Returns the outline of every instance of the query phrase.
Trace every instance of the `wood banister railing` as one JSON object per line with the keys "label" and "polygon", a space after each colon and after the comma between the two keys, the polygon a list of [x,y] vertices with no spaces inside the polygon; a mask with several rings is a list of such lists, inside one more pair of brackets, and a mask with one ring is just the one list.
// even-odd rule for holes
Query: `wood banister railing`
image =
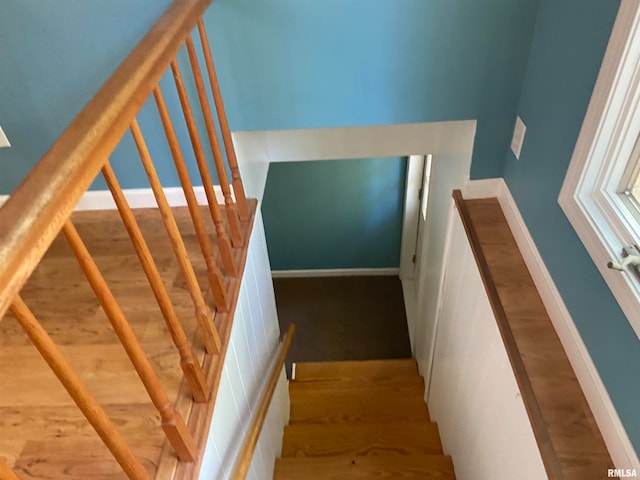
{"label": "wood banister railing", "polygon": [[249,216],[249,211],[243,186],[240,176],[235,150],[231,137],[223,102],[211,53],[204,23],[199,18],[198,23],[198,30],[204,54],[206,66],[210,80],[212,90],[216,109],[220,123],[221,131],[229,165],[232,175],[232,182],[234,189],[239,217],[244,221],[248,220]]}
{"label": "wood banister railing", "polygon": [[[179,357],[180,366],[194,400],[211,406],[223,361],[213,362],[207,355],[223,356],[240,283],[238,277],[243,269],[255,202],[248,206],[241,179],[202,17],[211,0],[176,0],[52,146],[0,209],[0,320],[9,309],[130,479],[147,479],[147,472],[103,410],[22,299],[22,289],[50,246],[60,234],[65,238],[159,416],[167,439],[176,457],[182,461],[191,462],[200,458],[202,445],[189,428],[166,391],[102,273],[71,220],[71,215],[77,203],[100,172],[105,179]],[[128,130],[132,135],[193,308],[204,351],[204,360],[198,360],[140,227],[108,159]],[[154,97],[165,136],[186,201],[206,271],[207,284],[202,287],[158,174],[138,121],[138,112],[150,96]],[[169,69],[173,74],[180,106],[205,192],[216,238],[213,243],[196,196],[185,157],[174,127],[174,120],[159,86],[160,79]],[[218,204],[207,159],[177,60],[179,51],[185,44],[209,142],[210,151],[224,198],[226,223]],[[207,68],[200,68],[191,35],[196,29],[199,33]],[[213,116],[205,86],[208,77],[218,116]],[[0,461],[0,478],[18,478],[5,464]],[[220,128],[229,164],[225,165],[218,138],[216,123]],[[217,373],[205,369],[214,364],[219,365]],[[231,173],[232,181],[227,179],[227,167]]]}
{"label": "wood banister railing", "polygon": [[231,195],[230,185],[228,179],[223,157],[215,126],[213,120],[213,115],[206,92],[202,73],[199,64],[194,44],[190,35],[186,39],[186,45],[200,103],[206,129],[214,159],[217,174],[223,194],[230,229],[232,245],[235,247],[242,247],[242,241],[238,213]]}
{"label": "wood banister railing", "polygon": [[209,390],[206,379],[189,346],[187,338],[151,253],[126,199],[120,187],[116,177],[108,161],[101,170],[110,190],[146,276],[162,313],[173,341],[179,353],[182,369],[194,399],[199,402],[207,401],[209,394]]}
{"label": "wood banister railing", "polygon": [[195,445],[181,417],[173,410],[168,397],[123,313],[96,264],[71,222],[67,221],[63,227],[62,231],[97,297],[113,328],[131,361],[150,397],[152,402],[160,414],[163,427],[180,460],[192,461],[195,454]]}
{"label": "wood banister railing", "polygon": [[147,478],[146,471],[119,433],[104,411],[61,353],[51,338],[43,328],[20,297],[16,296],[11,307],[13,313],[32,342],[36,347],[70,395],[76,404],[112,453],[124,471],[131,479],[140,480]]}
{"label": "wood banister railing", "polygon": [[515,339],[507,321],[507,317],[494,283],[489,272],[488,264],[476,233],[472,226],[472,222],[460,190],[454,190],[452,196],[456,207],[458,211],[476,262],[492,309],[510,362],[514,371],[515,377],[523,399],[540,451],[549,478],[556,479],[562,478],[560,463],[553,450],[548,431],[532,388],[530,380],[525,368]]}
{"label": "wood banister railing", "polygon": [[244,480],[249,470],[254,452],[266,417],[269,409],[274,392],[280,377],[285,360],[292,342],[295,331],[295,324],[290,324],[279,348],[278,354],[273,363],[269,375],[268,380],[261,394],[257,408],[239,451],[230,479],[233,480]]}
{"label": "wood banister railing", "polygon": [[154,95],[164,129],[167,137],[174,162],[193,222],[199,245],[207,266],[208,279],[217,309],[224,312],[229,310],[228,299],[222,275],[215,261],[214,254],[202,215],[194,192],[193,187],[178,141],[172,122],[159,86],[154,91]]}
{"label": "wood banister railing", "polygon": [[196,317],[200,326],[206,351],[210,353],[220,352],[220,338],[210,320],[210,311],[205,301],[197,281],[196,275],[189,259],[187,251],[158,176],[138,123],[134,118],[131,127],[131,132],[161,214],[177,260],[184,277],[188,291],[194,303]]}
{"label": "wood banister railing", "polygon": [[227,275],[236,277],[237,271],[230,241],[223,224],[222,214],[217,202],[210,173],[208,168],[204,151],[196,125],[187,94],[179,67],[176,61],[172,61],[171,67],[184,116],[186,122],[198,167],[209,206],[210,214],[215,225],[218,248],[219,248],[224,268]]}
{"label": "wood banister railing", "polygon": [[[549,480],[565,480],[591,477],[596,478],[613,465],[592,413],[553,324],[519,247],[497,199],[485,199],[465,200],[459,190],[454,190],[452,196],[489,302],[523,404],[526,411],[541,460]],[[571,422],[566,421],[566,412],[574,413]],[[559,392],[557,385],[563,386]]]}
{"label": "wood banister railing", "polygon": [[146,100],[153,90],[211,0],[177,0],[172,5],[72,122],[0,209],[0,316],[5,313],[13,298],[20,290],[42,257],[81,197],[88,188]]}

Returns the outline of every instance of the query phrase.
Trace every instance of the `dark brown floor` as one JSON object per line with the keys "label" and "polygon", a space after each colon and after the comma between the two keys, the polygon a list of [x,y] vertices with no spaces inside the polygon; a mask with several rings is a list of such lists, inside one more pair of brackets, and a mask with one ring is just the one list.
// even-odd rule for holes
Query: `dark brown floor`
{"label": "dark brown floor", "polygon": [[411,354],[401,283],[397,276],[345,276],[339,277],[295,278],[275,278],[274,285],[277,307],[281,331],[285,330],[290,323],[296,323],[296,332],[286,364],[290,373],[291,362],[410,358]]}

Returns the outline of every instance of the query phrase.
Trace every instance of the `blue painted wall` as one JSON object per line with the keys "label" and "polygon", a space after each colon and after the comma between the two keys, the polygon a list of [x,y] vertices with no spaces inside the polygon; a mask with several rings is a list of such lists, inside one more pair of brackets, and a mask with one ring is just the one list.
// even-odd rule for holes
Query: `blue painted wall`
{"label": "blue painted wall", "polygon": [[406,158],[359,159],[276,163],[270,165],[262,208],[270,260],[273,270],[351,268],[375,268],[398,267],[399,263],[406,171]]}
{"label": "blue painted wall", "polygon": [[[311,128],[467,119],[479,119],[471,174],[474,178],[500,176],[511,133],[539,0],[486,0],[470,2],[465,0],[375,0],[330,0],[319,2],[284,0],[216,0],[206,17],[220,68],[220,79],[233,128],[243,130]],[[371,249],[347,256],[333,251],[335,243],[354,244],[352,225],[377,219],[376,205],[357,210],[364,218],[350,217],[319,238],[303,232],[317,232],[316,217],[302,213],[317,210],[327,198],[311,187],[290,206],[276,198],[273,192],[288,185],[321,183],[320,190],[331,185],[332,175],[318,176],[317,165],[306,163],[295,166],[273,166],[270,170],[263,210],[273,269],[399,266],[399,243],[382,243],[374,260]],[[370,169],[352,177],[354,191],[367,190],[370,183],[385,182]],[[338,210],[353,200],[348,195],[334,199]],[[402,230],[398,222],[396,231],[391,236],[398,239]],[[286,222],[290,214],[296,221]]]}
{"label": "blue painted wall", "polygon": [[[2,5],[3,13],[0,17],[0,60],[4,63],[0,73],[0,123],[12,144],[12,148],[0,150],[0,194],[8,194],[29,171],[172,2],[169,0],[151,2],[140,0],[85,0],[78,2],[71,0],[5,0]],[[139,114],[138,119],[151,154],[156,161],[156,167],[163,184],[168,187],[179,186],[178,180],[154,101],[150,99]],[[123,188],[145,188],[148,184],[131,136],[127,133],[110,158]],[[161,87],[186,159],[194,182],[201,185],[186,126],[183,121],[173,77],[165,74],[161,82]],[[185,49],[179,53],[179,62],[204,143],[207,137],[200,116],[194,84]],[[99,176],[91,189],[107,189]]]}
{"label": "blue painted wall", "polygon": [[26,174],[148,30],[169,4],[170,0],[147,1],[139,0],[85,0],[81,1],[31,0],[3,0],[0,18],[0,123],[14,146],[9,149],[0,149],[0,194],[8,194]]}
{"label": "blue painted wall", "polygon": [[[465,0],[375,0],[330,0],[319,2],[288,0],[216,0],[208,12],[206,20],[214,46],[232,130],[250,130],[383,124],[440,120],[479,119],[472,177],[496,176],[502,172],[505,149],[508,143],[539,0],[486,0],[470,2]],[[170,0],[151,2],[144,0],[57,0],[4,0],[0,24],[0,122],[15,147],[0,151],[0,195],[11,191],[169,4]],[[142,174],[127,152],[120,161],[125,187],[147,186]],[[150,126],[149,142],[156,142],[157,127]]]}
{"label": "blue painted wall", "polygon": [[297,0],[216,0],[208,12],[207,19],[221,72],[220,79],[227,103],[232,128],[242,130],[312,128],[451,120],[479,119],[471,174],[475,178],[501,175],[525,68],[539,0],[348,0],[301,1]]}
{"label": "blue painted wall", "polygon": [[580,241],[556,202],[586,111],[619,4],[615,1],[586,0],[574,1],[542,0],[528,67],[518,111],[528,128],[520,160],[508,153],[504,176],[534,239],[609,392],[636,450],[640,452],[640,414],[638,407],[640,388],[638,369],[640,362],[640,343]]}

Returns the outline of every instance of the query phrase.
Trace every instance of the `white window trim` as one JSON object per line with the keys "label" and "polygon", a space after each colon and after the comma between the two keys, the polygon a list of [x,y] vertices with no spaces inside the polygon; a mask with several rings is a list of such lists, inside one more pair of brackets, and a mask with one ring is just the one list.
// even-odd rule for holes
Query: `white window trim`
{"label": "white window trim", "polygon": [[571,161],[558,200],[560,205],[582,241],[636,333],[640,338],[640,281],[631,271],[617,272],[606,267],[609,261],[620,261],[623,246],[640,243],[640,226],[626,217],[631,217],[620,195],[615,194],[627,165],[627,161],[616,161],[630,156],[640,129],[640,0],[622,0],[601,68]]}

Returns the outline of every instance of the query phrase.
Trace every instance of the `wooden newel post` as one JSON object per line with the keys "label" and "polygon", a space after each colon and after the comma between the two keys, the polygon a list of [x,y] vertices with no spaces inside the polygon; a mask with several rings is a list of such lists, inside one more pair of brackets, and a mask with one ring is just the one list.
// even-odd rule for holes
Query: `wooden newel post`
{"label": "wooden newel post", "polygon": [[[51,338],[37,320],[28,307],[18,295],[11,304],[11,310],[23,329],[60,381],[78,407],[96,431],[130,479],[141,480],[147,479],[147,472],[140,462],[134,455],[104,411],[61,353]],[[13,477],[6,477],[0,467],[0,478],[4,479]]]}
{"label": "wooden newel post", "polygon": [[196,445],[187,428],[181,416],[173,410],[168,397],[144,352],[111,291],[90,254],[73,225],[68,219],[63,227],[62,231],[88,281],[107,316],[112,326],[150,397],[151,401],[159,412],[162,420],[162,427],[179,459],[185,461],[193,461],[197,451]]}
{"label": "wooden newel post", "polygon": [[246,221],[249,219],[249,210],[243,185],[240,175],[237,159],[228,123],[221,93],[205,28],[202,18],[198,19],[198,29],[201,41],[206,65],[211,85],[215,105],[223,139],[224,145],[232,175],[232,183],[239,215],[241,220]]}

